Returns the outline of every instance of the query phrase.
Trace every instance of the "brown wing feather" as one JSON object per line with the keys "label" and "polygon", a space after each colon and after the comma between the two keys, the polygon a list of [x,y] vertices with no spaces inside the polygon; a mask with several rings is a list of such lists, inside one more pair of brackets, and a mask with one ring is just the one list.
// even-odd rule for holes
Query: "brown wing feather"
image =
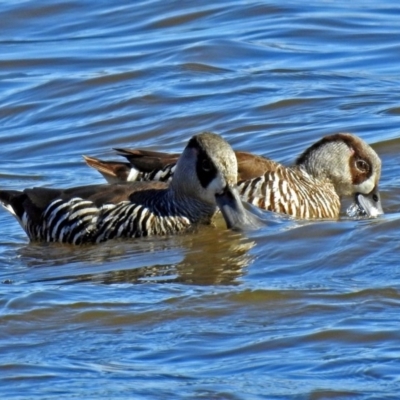
{"label": "brown wing feather", "polygon": [[179,158],[180,154],[174,153],[165,153],[153,151],[137,149],[126,149],[116,148],[117,153],[125,157],[131,164],[135,168],[142,172],[151,172],[155,170],[159,170],[170,164],[175,164]]}
{"label": "brown wing feather", "polygon": [[280,164],[262,156],[260,156],[245,152],[235,151],[238,163],[238,181],[243,181],[251,179],[262,176],[267,172],[275,171]]}

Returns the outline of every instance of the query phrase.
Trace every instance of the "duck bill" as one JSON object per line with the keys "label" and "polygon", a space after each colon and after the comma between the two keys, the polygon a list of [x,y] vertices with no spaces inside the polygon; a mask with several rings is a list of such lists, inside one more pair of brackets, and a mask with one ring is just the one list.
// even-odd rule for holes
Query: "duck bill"
{"label": "duck bill", "polygon": [[222,193],[216,195],[216,202],[221,211],[227,225],[228,229],[243,230],[255,229],[265,225],[260,218],[250,212],[251,211],[246,210],[241,200],[237,189],[227,186]]}
{"label": "duck bill", "polygon": [[374,189],[372,192],[366,195],[360,193],[356,194],[355,199],[357,204],[362,211],[369,217],[376,217],[380,215],[384,214],[381,202],[381,198],[378,189]]}

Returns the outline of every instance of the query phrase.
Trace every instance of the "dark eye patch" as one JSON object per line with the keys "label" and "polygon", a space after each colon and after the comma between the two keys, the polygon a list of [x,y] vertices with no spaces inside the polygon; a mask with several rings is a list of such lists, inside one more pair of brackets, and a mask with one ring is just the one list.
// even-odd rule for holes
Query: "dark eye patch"
{"label": "dark eye patch", "polygon": [[369,172],[370,168],[369,164],[365,161],[361,159],[359,159],[355,161],[355,166],[358,170],[358,171],[362,173],[366,173]]}
{"label": "dark eye patch", "polygon": [[204,151],[200,150],[198,156],[196,167],[197,176],[202,186],[206,188],[215,177],[217,171],[214,164]]}

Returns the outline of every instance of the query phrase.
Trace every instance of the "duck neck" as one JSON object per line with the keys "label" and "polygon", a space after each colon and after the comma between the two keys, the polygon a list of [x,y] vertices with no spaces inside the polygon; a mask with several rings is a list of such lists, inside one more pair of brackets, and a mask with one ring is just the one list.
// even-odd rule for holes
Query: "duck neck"
{"label": "duck neck", "polygon": [[189,196],[186,194],[181,194],[174,190],[171,186],[165,193],[165,204],[167,205],[169,213],[183,216],[189,219],[193,223],[197,223],[202,222],[209,223],[217,210],[216,204],[214,203],[205,202],[198,198]]}

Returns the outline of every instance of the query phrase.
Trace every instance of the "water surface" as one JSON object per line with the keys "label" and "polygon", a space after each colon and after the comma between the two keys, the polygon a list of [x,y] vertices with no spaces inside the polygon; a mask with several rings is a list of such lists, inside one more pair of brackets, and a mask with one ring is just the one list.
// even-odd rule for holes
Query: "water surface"
{"label": "water surface", "polygon": [[193,134],[207,129],[222,134],[235,148],[263,154],[289,164],[308,146],[326,134],[349,131],[369,142],[383,159],[383,170],[380,188],[386,214],[378,219],[302,222],[269,215],[270,225],[248,235],[206,226],[193,235],[106,243],[97,247],[72,248],[60,245],[30,244],[16,221],[7,212],[0,212],[0,382],[2,397],[9,399],[69,399],[76,398],[189,399],[396,399],[399,393],[400,355],[399,179],[400,123],[400,6],[394,1],[307,1],[168,2],[160,0],[111,3],[104,1],[3,1],[1,2],[0,63],[1,100],[0,165],[1,187],[20,189],[31,186],[70,186],[102,182],[101,176],[83,164],[82,153],[112,159],[112,147],[147,147],[157,150],[180,151]]}

